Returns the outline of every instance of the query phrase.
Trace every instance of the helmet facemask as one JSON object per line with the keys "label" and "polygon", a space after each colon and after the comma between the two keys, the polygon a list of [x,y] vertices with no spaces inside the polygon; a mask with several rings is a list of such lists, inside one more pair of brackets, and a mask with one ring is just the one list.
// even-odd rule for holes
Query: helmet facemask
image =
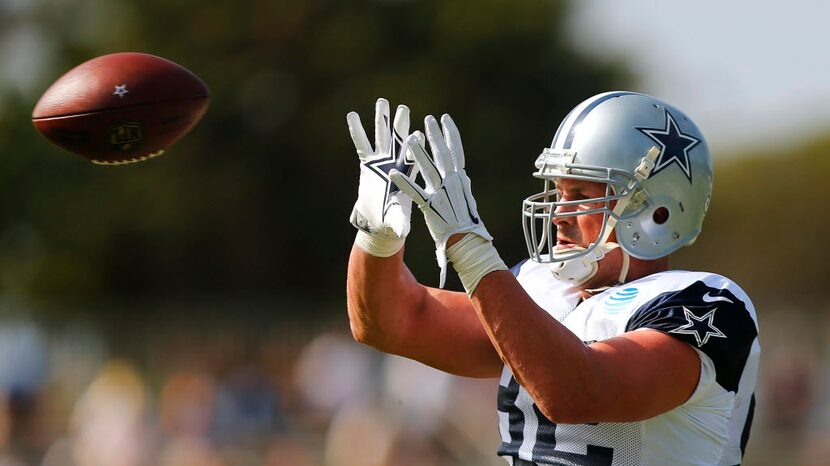
{"label": "helmet facemask", "polygon": [[[598,267],[597,262],[604,258],[605,254],[618,247],[617,243],[607,241],[618,222],[639,215],[645,207],[647,195],[641,185],[641,180],[648,176],[658,152],[654,149],[645,156],[638,167],[632,167],[632,171],[574,163],[576,152],[556,151],[548,148],[543,151],[536,162],[537,171],[533,175],[544,180],[544,190],[525,199],[523,203],[523,228],[530,259],[540,263],[550,263],[554,275],[577,286],[587,282],[596,274]],[[602,214],[602,225],[597,237],[586,247],[573,246],[557,249],[557,227],[553,219]],[[559,179],[571,179],[602,183],[605,187],[604,195],[600,197],[567,201],[561,199],[555,184]],[[618,280],[623,283],[627,274],[629,259],[628,254],[623,250],[623,266]]]}

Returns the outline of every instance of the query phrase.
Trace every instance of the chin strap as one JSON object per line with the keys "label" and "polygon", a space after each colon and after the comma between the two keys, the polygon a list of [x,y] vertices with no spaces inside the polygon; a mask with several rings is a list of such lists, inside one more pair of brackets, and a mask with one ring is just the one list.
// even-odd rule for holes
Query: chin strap
{"label": "chin strap", "polygon": [[[618,243],[614,242],[604,242],[586,254],[577,258],[551,263],[551,271],[558,280],[569,282],[574,286],[580,286],[592,278],[598,272],[598,262],[604,258],[607,253],[620,247]],[[618,279],[618,284],[625,283],[630,265],[630,256],[624,249],[620,248],[622,253],[623,261]],[[568,248],[568,255],[572,255],[586,251],[586,248],[576,247]],[[598,292],[610,287],[589,290],[585,290],[591,292]]]}
{"label": "chin strap", "polygon": [[[630,256],[624,249],[620,248],[622,255],[623,261],[618,279],[617,284],[622,284],[626,281],[630,263]],[[594,295],[613,287],[611,286],[598,287],[600,288],[586,289],[585,291],[592,295]],[[617,243],[611,243],[609,244],[617,245]]]}
{"label": "chin strap", "polygon": [[[616,225],[617,221],[636,193],[635,184],[647,178],[655,166],[655,161],[660,153],[656,146],[652,146],[635,170],[636,182],[632,182],[627,188],[629,192],[626,196],[618,200],[616,206],[606,220],[603,234],[597,243],[589,245],[590,252],[572,259],[565,258],[587,251],[589,249],[578,247],[572,247],[560,253],[553,251],[552,255],[553,259],[563,258],[563,260],[551,263],[551,271],[557,279],[569,282],[574,286],[580,286],[592,278],[598,271],[598,262],[603,259],[608,252],[620,247],[618,243],[607,241]],[[625,283],[629,269],[630,257],[624,249],[620,248],[623,255],[623,262],[617,284]],[[610,288],[610,286],[587,290],[591,294]]]}
{"label": "chin strap", "polygon": [[622,284],[626,282],[629,269],[630,261],[630,256],[625,250],[621,248],[622,258],[623,256],[623,262],[618,280],[618,284]]}

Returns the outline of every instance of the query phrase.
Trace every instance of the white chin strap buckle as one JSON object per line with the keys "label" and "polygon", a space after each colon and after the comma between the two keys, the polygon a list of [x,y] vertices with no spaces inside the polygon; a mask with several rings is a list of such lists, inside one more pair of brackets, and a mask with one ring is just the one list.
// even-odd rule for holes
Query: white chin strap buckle
{"label": "white chin strap buckle", "polygon": [[[567,282],[574,286],[580,286],[592,278],[598,271],[598,261],[602,260],[607,252],[619,247],[618,243],[608,242],[596,247],[589,252],[579,257],[571,259],[567,259],[551,263],[550,268],[554,276],[559,280]],[[577,247],[572,247],[562,252],[554,252],[553,256],[556,260],[560,257],[565,257],[585,252],[587,248]]]}

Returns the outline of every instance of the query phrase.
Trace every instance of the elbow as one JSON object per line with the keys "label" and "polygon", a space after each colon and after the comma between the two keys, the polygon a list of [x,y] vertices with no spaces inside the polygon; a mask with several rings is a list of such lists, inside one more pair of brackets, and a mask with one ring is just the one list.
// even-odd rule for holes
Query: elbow
{"label": "elbow", "polygon": [[407,330],[410,326],[408,317],[410,309],[403,307],[398,303],[407,301],[404,299],[392,305],[375,303],[362,300],[350,300],[347,304],[347,308],[351,333],[354,341],[384,352],[397,354],[402,344],[407,341]]}
{"label": "elbow", "polygon": [[545,403],[537,405],[542,415],[553,423],[560,424],[584,424],[588,423],[599,422],[593,414],[593,410],[591,406],[580,405],[576,407],[571,406],[567,406],[563,404],[554,404]]}
{"label": "elbow", "polygon": [[614,403],[613,397],[609,396],[612,392],[601,380],[606,380],[598,376],[593,366],[588,363],[584,363],[568,372],[543,378],[541,382],[535,386],[534,393],[528,390],[542,415],[554,423],[563,424],[583,424],[608,421],[609,403]]}
{"label": "elbow", "polygon": [[543,402],[545,403],[537,403],[537,406],[541,414],[547,419],[556,424],[582,424],[587,422],[584,415],[577,410],[563,404],[551,403]]}
{"label": "elbow", "polygon": [[377,339],[375,332],[373,332],[366,326],[358,322],[352,321],[351,320],[350,325],[351,333],[354,340],[360,343],[368,346],[375,347],[375,343],[374,343]]}
{"label": "elbow", "polygon": [[371,317],[371,313],[367,312],[365,308],[360,303],[349,300],[347,304],[347,309],[351,334],[354,340],[360,343],[368,346],[375,347],[378,333],[377,324],[372,325],[375,320]]}
{"label": "elbow", "polygon": [[557,396],[551,395],[534,397],[537,407],[542,415],[549,420],[558,424],[581,424],[599,422],[602,420],[601,411],[601,401],[598,396],[593,396],[587,391],[581,390],[580,392],[571,394],[560,394]]}
{"label": "elbow", "polygon": [[353,339],[359,343],[376,349],[382,351],[387,351],[387,340],[388,338],[381,329],[374,326],[369,323],[354,319],[350,319],[350,328]]}

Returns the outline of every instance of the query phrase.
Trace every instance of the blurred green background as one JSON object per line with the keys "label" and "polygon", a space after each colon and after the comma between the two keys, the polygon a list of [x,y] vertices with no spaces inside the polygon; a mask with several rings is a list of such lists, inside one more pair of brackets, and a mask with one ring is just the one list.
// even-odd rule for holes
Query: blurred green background
{"label": "blurred green background", "polygon": [[[0,0],[0,207],[0,465],[49,465],[459,465],[504,464],[496,456],[495,382],[451,378],[355,345],[349,338],[344,295],[346,262],[355,231],[347,221],[357,190],[357,159],[345,125],[345,113],[355,109],[370,123],[376,97],[410,105],[416,128],[427,113],[451,113],[460,127],[479,208],[505,261],[513,264],[526,256],[519,220],[520,201],[540,187],[530,175],[533,161],[569,109],[586,97],[612,88],[651,92],[626,55],[586,55],[566,34],[575,7],[570,1],[310,0],[259,1],[125,0]],[[714,201],[699,243],[676,254],[675,267],[713,271],[732,277],[754,298],[760,318],[764,363],[759,384],[759,410],[745,465],[830,464],[823,438],[830,434],[829,366],[825,244],[830,138],[820,136],[783,150],[754,148],[715,154]],[[40,94],[65,71],[95,56],[120,51],[142,51],[174,60],[201,76],[211,89],[211,105],[201,124],[161,158],[125,167],[100,167],[51,145],[34,131],[29,116]],[[438,284],[433,247],[419,214],[414,214],[406,261],[422,283]]]}

